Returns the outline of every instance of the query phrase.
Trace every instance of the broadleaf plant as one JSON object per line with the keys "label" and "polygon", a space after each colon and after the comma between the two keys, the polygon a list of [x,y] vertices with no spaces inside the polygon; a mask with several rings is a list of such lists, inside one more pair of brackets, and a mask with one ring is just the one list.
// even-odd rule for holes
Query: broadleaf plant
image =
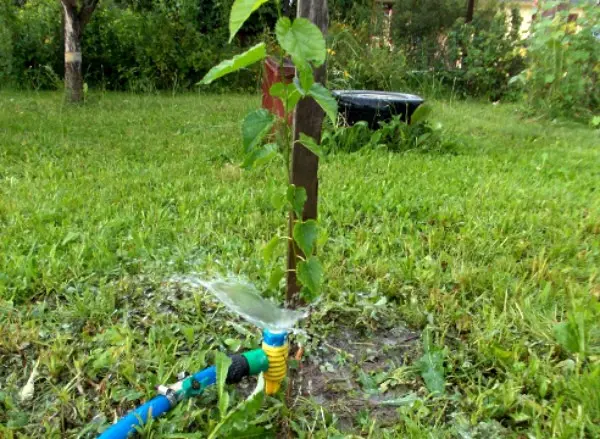
{"label": "broadleaf plant", "polygon": [[241,54],[236,55],[232,59],[223,61],[211,69],[200,82],[202,84],[209,84],[215,80],[230,73],[240,70],[264,59],[267,55],[265,43],[259,43]]}
{"label": "broadleaf plant", "polygon": [[444,393],[445,385],[444,359],[445,355],[444,350],[434,345],[431,339],[431,329],[426,329],[423,333],[423,342],[424,354],[417,362],[417,366],[424,381],[427,389],[431,394],[440,395]]}
{"label": "broadleaf plant", "polygon": [[230,35],[229,42],[231,42],[239,30],[254,11],[258,9],[263,4],[270,0],[236,0],[232,6],[229,25]]}
{"label": "broadleaf plant", "polygon": [[318,226],[316,220],[308,220],[304,222],[297,221],[294,226],[293,233],[293,237],[296,242],[304,254],[312,255],[313,251],[314,245],[316,241],[318,233]]}
{"label": "broadleaf plant", "polygon": [[[291,158],[294,145],[294,134],[287,123],[301,99],[310,97],[321,107],[328,118],[335,124],[337,120],[337,102],[329,90],[314,80],[313,67],[321,67],[327,58],[325,37],[316,25],[306,18],[291,19],[282,15],[280,0],[274,0],[279,16],[275,28],[275,35],[279,48],[274,49],[282,64],[285,58],[292,60],[297,72],[296,78],[290,83],[279,82],[272,85],[268,93],[282,101],[284,110],[282,116],[273,114],[265,109],[253,110],[243,121],[242,130],[243,148],[245,155],[243,167],[247,168],[261,166],[278,157],[285,164],[288,176],[288,182],[285,198],[277,197],[274,204],[279,209],[286,205],[291,221],[292,239],[295,245],[290,246],[297,261],[296,276],[303,301],[310,302],[319,295],[323,280],[323,268],[315,253],[319,234],[318,221],[310,219],[304,222],[303,214],[307,196],[306,188],[291,184]],[[208,84],[225,75],[247,67],[268,57],[265,43],[260,43],[247,51],[221,63],[210,70],[199,84]],[[270,0],[235,0],[231,12],[229,26],[231,41],[247,19],[259,8]],[[297,143],[302,145],[318,157],[323,153],[318,141],[302,133]],[[280,268],[273,268],[268,282],[272,288],[277,288],[286,271]],[[264,259],[270,264],[279,238],[273,238],[263,250]]]}
{"label": "broadleaf plant", "polygon": [[228,356],[221,352],[217,352],[215,357],[217,380],[217,389],[219,402],[218,403],[220,414],[222,418],[226,415],[229,404],[229,394],[225,388],[226,380],[229,368],[232,362]]}
{"label": "broadleaf plant", "polygon": [[242,139],[245,154],[251,152],[254,147],[261,142],[272,127],[275,121],[275,117],[268,111],[264,109],[260,109],[253,111],[247,115],[243,122],[242,129]]}
{"label": "broadleaf plant", "polygon": [[318,27],[308,20],[304,18],[296,18],[293,22],[287,17],[281,17],[277,23],[275,29],[277,40],[282,49],[293,59],[306,66],[306,62],[314,62],[316,66],[322,65],[326,58],[326,49],[325,40],[322,33]]}

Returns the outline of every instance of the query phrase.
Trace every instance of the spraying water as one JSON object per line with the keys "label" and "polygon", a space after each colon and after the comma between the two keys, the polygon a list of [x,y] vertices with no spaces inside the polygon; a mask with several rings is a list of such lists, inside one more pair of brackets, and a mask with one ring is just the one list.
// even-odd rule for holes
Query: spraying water
{"label": "spraying water", "polygon": [[208,281],[195,277],[176,277],[171,280],[196,288],[202,287],[210,292],[231,311],[259,327],[274,332],[293,332],[297,322],[308,315],[305,311],[290,310],[276,306],[273,302],[262,297],[253,285],[239,280],[226,280],[220,279]]}

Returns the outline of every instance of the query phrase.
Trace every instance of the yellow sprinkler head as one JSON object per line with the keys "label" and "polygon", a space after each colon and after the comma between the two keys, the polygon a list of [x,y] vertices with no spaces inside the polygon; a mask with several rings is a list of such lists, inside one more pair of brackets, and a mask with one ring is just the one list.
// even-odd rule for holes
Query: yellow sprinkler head
{"label": "yellow sprinkler head", "polygon": [[262,348],[269,360],[269,369],[264,373],[265,383],[265,393],[269,395],[273,395],[279,390],[282,382],[285,379],[287,371],[287,363],[289,351],[289,346],[287,340],[287,333],[283,332],[271,332],[265,329],[263,333],[263,339]]}

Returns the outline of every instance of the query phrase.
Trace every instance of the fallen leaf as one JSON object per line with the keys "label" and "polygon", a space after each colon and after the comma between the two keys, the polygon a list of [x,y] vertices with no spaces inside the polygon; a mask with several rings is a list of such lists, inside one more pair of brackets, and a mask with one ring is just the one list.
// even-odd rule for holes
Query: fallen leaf
{"label": "fallen leaf", "polygon": [[34,383],[38,373],[39,360],[37,360],[29,377],[26,383],[21,390],[19,396],[22,402],[31,400],[33,398],[35,389],[34,387]]}

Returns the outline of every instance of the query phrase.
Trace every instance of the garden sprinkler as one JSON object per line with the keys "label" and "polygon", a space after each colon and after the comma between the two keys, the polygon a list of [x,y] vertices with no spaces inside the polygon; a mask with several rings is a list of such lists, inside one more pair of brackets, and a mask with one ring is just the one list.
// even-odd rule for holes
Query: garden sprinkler
{"label": "garden sprinkler", "polygon": [[[178,381],[174,384],[157,386],[157,396],[129,413],[102,433],[98,439],[125,439],[134,433],[150,419],[155,419],[172,409],[180,402],[188,398],[200,395],[207,387],[216,383],[217,379],[216,366],[211,366],[193,375],[183,373],[178,376]],[[226,384],[234,384],[239,382],[245,377],[264,373],[265,393],[271,395],[277,393],[286,375],[289,349],[288,340],[288,330],[281,329],[276,325],[270,329],[263,329],[262,348],[230,356],[231,362],[227,373]],[[215,282],[208,284],[203,284],[231,309],[255,323],[264,322],[264,311],[276,306],[257,295],[255,291],[240,283]],[[280,318],[285,315],[286,323],[295,322],[304,316],[299,312],[277,308],[276,315]],[[255,306],[262,302],[262,308],[254,308],[257,313],[253,314],[252,306],[247,307],[244,312],[240,312],[227,301],[232,300],[239,305],[241,301],[247,304],[249,299]],[[262,309],[259,317],[258,309]]]}

